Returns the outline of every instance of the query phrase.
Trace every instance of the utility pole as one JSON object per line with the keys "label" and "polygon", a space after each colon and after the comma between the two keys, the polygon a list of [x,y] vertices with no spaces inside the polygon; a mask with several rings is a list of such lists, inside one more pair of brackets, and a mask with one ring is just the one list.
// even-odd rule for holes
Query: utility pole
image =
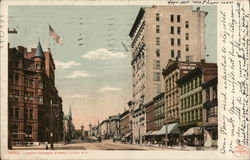
{"label": "utility pole", "polygon": [[53,107],[52,100],[50,100],[50,108],[51,106],[50,110],[51,114],[50,113],[51,118],[50,116],[51,119],[50,126],[50,137],[51,143],[50,141],[51,145],[51,149],[54,149],[53,142]]}

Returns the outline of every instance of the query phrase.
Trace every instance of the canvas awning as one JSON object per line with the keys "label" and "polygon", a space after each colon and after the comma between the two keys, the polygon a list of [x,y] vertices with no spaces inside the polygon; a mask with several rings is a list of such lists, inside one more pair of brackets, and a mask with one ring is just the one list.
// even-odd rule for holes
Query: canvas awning
{"label": "canvas awning", "polygon": [[149,131],[144,135],[146,136],[150,135],[153,131],[151,130]]}
{"label": "canvas awning", "polygon": [[154,131],[149,134],[151,135],[157,135],[159,131],[159,130],[155,131]]}
{"label": "canvas awning", "polygon": [[[178,123],[171,123],[173,124],[168,124],[167,126],[168,126],[167,130],[168,134],[180,134],[180,131],[178,127]],[[159,131],[157,135],[165,135],[166,134],[166,125],[164,125],[163,125],[161,129]]]}
{"label": "canvas awning", "polygon": [[189,128],[182,136],[188,136],[197,135],[201,135],[202,133],[202,128],[200,127],[191,127],[193,128]]}
{"label": "canvas awning", "polygon": [[132,133],[127,133],[124,137],[126,138],[130,136],[131,134]]}

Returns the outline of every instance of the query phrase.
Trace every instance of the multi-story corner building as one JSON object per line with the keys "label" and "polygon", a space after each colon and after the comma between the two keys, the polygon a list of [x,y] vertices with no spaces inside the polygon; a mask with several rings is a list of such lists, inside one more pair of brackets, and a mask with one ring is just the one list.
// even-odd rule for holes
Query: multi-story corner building
{"label": "multi-story corner building", "polygon": [[217,89],[217,85],[218,81],[217,77],[205,82],[201,85],[203,89],[202,94],[204,95],[203,98],[203,116],[204,136],[204,146],[209,146],[209,147],[213,146],[217,147],[218,146],[217,141],[218,143],[218,110]]}
{"label": "multi-story corner building", "polygon": [[[141,8],[130,31],[129,35],[132,40],[131,46],[132,50],[132,59],[131,63],[132,69],[133,103],[134,110],[135,109],[151,101],[153,97],[162,92],[164,92],[164,81],[161,75],[161,71],[167,63],[169,59],[174,59],[178,58],[179,60],[192,62],[193,61],[200,61],[200,59],[204,59],[205,45],[205,17],[207,13],[199,10],[199,8],[193,12],[192,6],[154,6],[147,8]],[[145,118],[145,115],[141,115]]]}
{"label": "multi-story corner building", "polygon": [[165,115],[167,124],[175,123],[179,123],[180,114],[179,111],[180,111],[179,106],[180,98],[180,93],[177,85],[176,82],[178,79],[186,74],[190,71],[194,69],[200,62],[191,62],[177,61],[169,60],[169,61],[165,68],[164,68],[162,73],[164,78],[165,84],[165,111],[166,109]]}
{"label": "multi-story corner building", "polygon": [[120,116],[120,126],[121,136],[124,140],[126,142],[130,142],[131,140],[131,135],[132,127],[130,121],[130,117],[129,110],[125,110]]}
{"label": "multi-story corner building", "polygon": [[217,77],[217,64],[215,63],[205,63],[203,60],[196,68],[192,70],[188,73],[183,76],[178,80],[177,81],[178,87],[179,85],[180,99],[179,107],[180,111],[180,122],[179,126],[183,136],[193,136],[190,138],[190,144],[204,144],[203,135],[201,131],[202,131],[203,121],[203,97],[205,97],[202,92],[203,90],[201,84],[205,82],[207,82],[211,79]]}
{"label": "multi-story corner building", "polygon": [[133,25],[129,34],[132,40],[131,49],[132,47],[132,59],[131,63],[132,67],[133,87],[133,100],[136,105],[144,99],[148,103],[152,98],[158,94],[164,91],[164,82],[161,76],[161,69],[163,69],[167,63],[169,59],[175,59],[178,57],[179,60],[188,61],[200,61],[200,59],[204,59],[205,45],[205,17],[207,13],[199,10],[193,11],[191,6],[155,6],[147,8],[141,8]]}
{"label": "multi-story corner building", "polygon": [[11,142],[42,142],[46,141],[51,142],[52,138],[49,136],[52,135],[54,141],[63,139],[63,122],[62,101],[55,86],[55,67],[50,49],[45,52],[42,49],[40,41],[36,49],[31,48],[31,52],[28,52],[26,48],[20,46],[17,48],[8,48],[9,62],[9,74],[8,72],[9,80],[8,86],[9,114],[9,134]]}

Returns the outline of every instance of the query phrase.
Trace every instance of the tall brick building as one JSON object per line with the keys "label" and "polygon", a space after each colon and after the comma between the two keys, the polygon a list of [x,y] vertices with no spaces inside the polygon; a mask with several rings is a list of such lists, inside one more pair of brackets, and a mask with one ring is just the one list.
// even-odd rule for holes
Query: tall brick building
{"label": "tall brick building", "polygon": [[56,141],[62,140],[63,136],[63,122],[62,99],[58,94],[58,90],[55,86],[55,65],[50,50],[43,52],[40,42],[35,50],[33,47],[29,53],[26,48],[20,46],[13,48],[8,47],[9,60],[8,79],[9,77],[8,89],[8,93],[9,135],[9,141],[13,143],[16,142],[42,142],[46,141],[50,142],[51,140],[50,136],[53,135],[53,140]]}

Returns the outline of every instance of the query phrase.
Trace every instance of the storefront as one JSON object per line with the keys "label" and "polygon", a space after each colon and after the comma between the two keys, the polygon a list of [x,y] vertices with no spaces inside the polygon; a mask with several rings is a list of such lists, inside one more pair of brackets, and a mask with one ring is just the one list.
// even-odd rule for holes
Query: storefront
{"label": "storefront", "polygon": [[193,128],[189,128],[186,132],[183,133],[182,138],[184,142],[186,145],[195,146],[202,146],[204,145],[203,132],[203,128],[201,127],[191,127]]}

